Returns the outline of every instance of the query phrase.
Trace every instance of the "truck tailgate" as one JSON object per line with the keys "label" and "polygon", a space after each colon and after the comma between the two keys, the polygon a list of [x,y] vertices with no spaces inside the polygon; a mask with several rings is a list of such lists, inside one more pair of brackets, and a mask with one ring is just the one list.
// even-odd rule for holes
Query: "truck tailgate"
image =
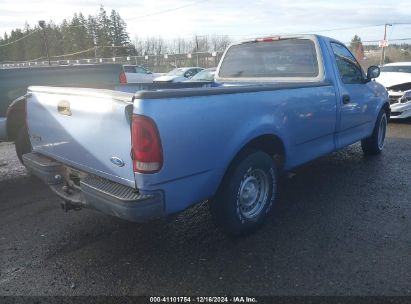
{"label": "truck tailgate", "polygon": [[133,94],[106,90],[59,87],[29,87],[27,101],[27,116],[30,139],[33,146],[33,150],[62,162],[67,165],[86,172],[91,173],[131,187],[135,187],[133,167],[131,156],[131,133],[130,126]]}

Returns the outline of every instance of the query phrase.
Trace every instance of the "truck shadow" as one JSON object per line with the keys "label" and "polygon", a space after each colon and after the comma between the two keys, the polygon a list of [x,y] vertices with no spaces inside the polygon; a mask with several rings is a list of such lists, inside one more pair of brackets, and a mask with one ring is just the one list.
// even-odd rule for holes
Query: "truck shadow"
{"label": "truck shadow", "polygon": [[[327,274],[342,284],[368,263],[352,266],[353,261],[360,256],[368,257],[378,247],[382,246],[382,234],[396,232],[384,227],[394,214],[381,214],[381,210],[392,209],[399,213],[410,212],[404,205],[410,196],[409,188],[396,191],[410,181],[407,176],[399,173],[401,164],[391,154],[396,145],[411,146],[411,139],[388,139],[387,148],[382,155],[370,158],[364,157],[358,144],[320,159],[298,169],[293,177],[282,179],[279,195],[275,206],[262,229],[244,238],[229,239],[213,226],[206,202],[198,205],[170,219],[141,224],[128,223],[102,215],[88,213],[89,218],[99,218],[85,223],[80,219],[73,225],[74,229],[51,250],[47,260],[64,260],[68,258],[78,267],[102,274],[116,268],[119,277],[128,277],[127,282],[121,282],[122,290],[128,294],[136,292],[135,286],[158,286],[159,293],[174,294],[189,291],[196,293],[233,291],[257,294],[265,291],[274,283],[276,290],[287,290],[289,283],[308,282],[318,276]],[[321,287],[313,282],[302,289],[309,294],[321,293]],[[259,284],[247,285],[242,277],[257,279]],[[138,276],[146,278],[143,284]],[[411,156],[408,148],[406,158]]]}

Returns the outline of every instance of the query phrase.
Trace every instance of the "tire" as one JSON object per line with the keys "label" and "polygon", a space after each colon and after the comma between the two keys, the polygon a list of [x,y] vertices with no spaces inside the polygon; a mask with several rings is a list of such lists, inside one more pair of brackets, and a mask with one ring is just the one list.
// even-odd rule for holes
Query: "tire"
{"label": "tire", "polygon": [[278,174],[274,160],[267,154],[261,151],[247,150],[231,165],[216,195],[210,202],[210,210],[214,220],[219,227],[227,234],[231,236],[237,236],[247,234],[257,229],[264,221],[272,206],[276,196],[278,183]]}
{"label": "tire", "polygon": [[387,126],[388,121],[386,112],[382,109],[378,116],[373,132],[371,136],[362,140],[361,144],[364,155],[375,155],[380,154],[383,149],[384,145]]}
{"label": "tire", "polygon": [[22,156],[23,155],[32,151],[32,146],[30,142],[28,132],[26,126],[22,126],[19,130],[15,142],[15,147],[16,153],[21,163],[24,165],[23,161]]}

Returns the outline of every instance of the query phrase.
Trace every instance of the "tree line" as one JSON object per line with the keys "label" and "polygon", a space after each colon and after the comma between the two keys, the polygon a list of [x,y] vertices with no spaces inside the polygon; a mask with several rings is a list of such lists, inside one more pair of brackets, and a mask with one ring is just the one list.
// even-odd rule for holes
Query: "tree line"
{"label": "tree line", "polygon": [[188,38],[164,39],[160,37],[147,37],[143,38],[136,36],[133,44],[131,42],[126,23],[114,9],[109,15],[102,5],[98,14],[85,16],[80,12],[74,14],[72,18],[64,19],[59,25],[50,19],[42,28],[38,25],[31,26],[26,23],[23,29],[15,29],[0,38],[0,62],[47,60],[46,45],[47,43],[49,55],[52,60],[62,59],[105,58],[120,56],[137,56],[167,54],[180,54],[202,52],[223,52],[230,42],[229,36],[214,35],[208,36],[195,36]]}
{"label": "tree line", "polygon": [[231,39],[226,35],[194,35],[193,37],[187,38],[183,38],[165,39],[161,37],[147,37],[145,38],[135,37],[135,52],[137,56],[149,55],[174,54],[201,53],[223,52],[231,42]]}
{"label": "tree line", "polygon": [[40,59],[46,57],[45,43],[43,39],[47,40],[48,49],[50,57],[58,58],[59,55],[87,51],[70,57],[70,58],[99,57],[110,57],[114,55],[119,56],[134,53],[134,46],[131,44],[125,21],[120,17],[119,13],[114,10],[112,10],[109,16],[102,5],[98,15],[85,17],[82,13],[75,13],[71,19],[64,19],[59,25],[52,21],[47,22],[42,30],[39,25],[31,26],[27,23],[23,29],[18,29],[12,30],[10,34],[5,33],[2,39],[0,37],[0,61],[20,61]]}

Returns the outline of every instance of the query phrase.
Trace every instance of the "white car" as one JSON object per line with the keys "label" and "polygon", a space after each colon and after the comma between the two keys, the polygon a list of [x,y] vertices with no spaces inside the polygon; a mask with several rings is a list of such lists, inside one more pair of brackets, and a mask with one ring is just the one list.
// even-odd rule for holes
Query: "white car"
{"label": "white car", "polygon": [[124,74],[126,78],[126,83],[152,83],[154,79],[164,74],[154,73],[141,66],[135,65],[123,65]]}
{"label": "white car", "polygon": [[377,81],[386,87],[390,98],[391,114],[390,119],[399,119],[411,117],[411,62],[398,62],[384,65],[381,69],[381,75],[375,80]]}
{"label": "white car", "polygon": [[216,72],[216,68],[214,67],[215,68],[210,68],[202,70],[191,78],[184,81],[185,82],[212,82],[214,81],[214,77]]}
{"label": "white car", "polygon": [[158,77],[154,79],[154,82],[182,82],[188,79],[189,79],[199,72],[203,70],[203,68],[199,67],[186,67],[184,68],[178,68],[174,69],[166,74],[162,76]]}

